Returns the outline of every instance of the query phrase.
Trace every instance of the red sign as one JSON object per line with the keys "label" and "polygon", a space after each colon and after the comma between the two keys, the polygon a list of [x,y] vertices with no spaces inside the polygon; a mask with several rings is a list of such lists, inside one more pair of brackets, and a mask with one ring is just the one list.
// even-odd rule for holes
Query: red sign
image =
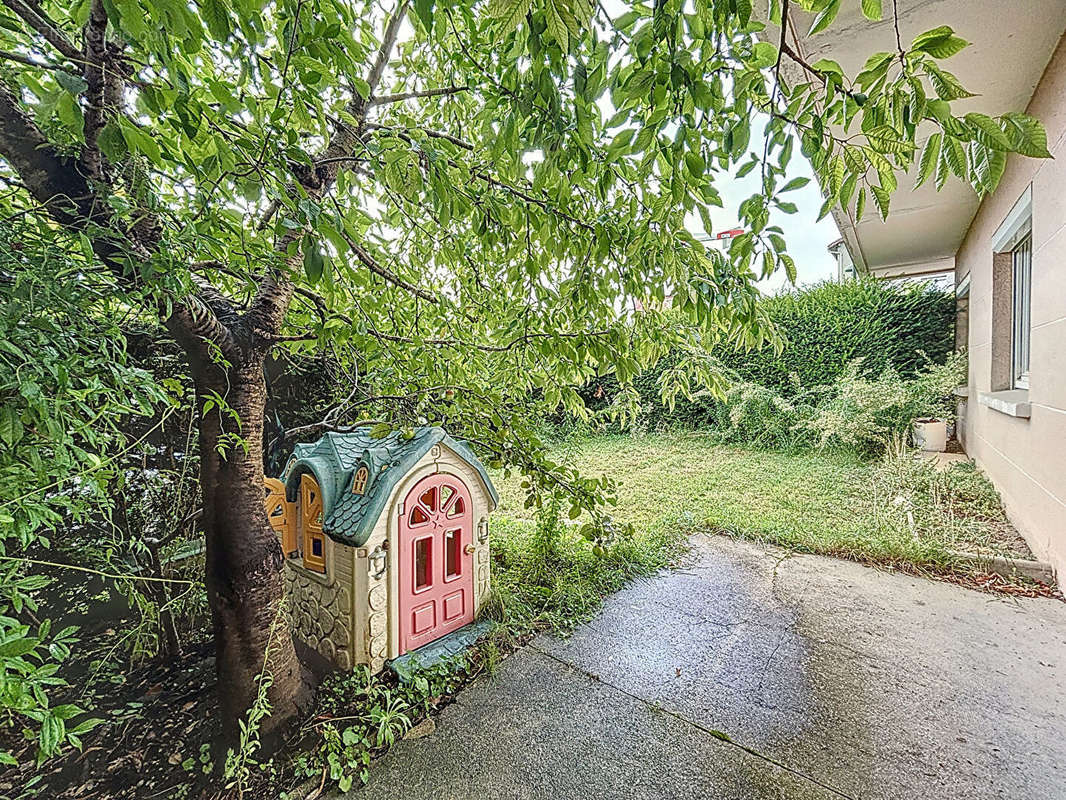
{"label": "red sign", "polygon": [[719,232],[716,236],[717,240],[729,239],[743,234],[745,231],[742,229],[736,228],[738,229],[732,229]]}

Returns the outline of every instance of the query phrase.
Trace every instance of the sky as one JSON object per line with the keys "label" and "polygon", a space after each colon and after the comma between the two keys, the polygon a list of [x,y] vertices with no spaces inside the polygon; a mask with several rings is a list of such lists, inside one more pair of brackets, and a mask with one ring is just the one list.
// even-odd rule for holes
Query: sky
{"label": "sky", "polygon": [[[818,222],[817,217],[824,199],[809,164],[797,146],[789,165],[789,174],[779,185],[796,177],[807,177],[812,179],[804,188],[787,193],[784,198],[798,205],[798,212],[790,215],[774,210],[771,214],[771,223],[782,227],[789,253],[797,263],[797,285],[801,286],[836,277],[836,261],[827,249],[828,245],[841,237],[831,215]],[[711,208],[711,217],[717,231],[740,226],[737,210],[743,200],[760,190],[761,179],[759,170],[755,169],[742,179],[722,175],[716,184],[723,200],[723,208]],[[773,294],[790,287],[784,272],[780,270],[768,279],[759,282],[758,286],[763,293]],[[753,131],[752,142],[760,142],[761,138]]]}
{"label": "sky", "polygon": [[[774,211],[771,215],[771,224],[779,225],[783,229],[788,251],[795,261],[797,269],[797,286],[804,286],[836,276],[836,262],[827,249],[828,245],[841,237],[831,216],[817,222],[817,216],[823,202],[822,194],[808,162],[801,152],[797,142],[789,167],[789,174],[779,184],[800,176],[812,179],[804,188],[788,193],[785,197],[799,207],[797,214],[789,215]],[[716,231],[741,227],[737,210],[742,201],[760,190],[760,171],[756,169],[741,179],[720,175],[715,183],[723,201],[723,208],[710,207],[709,211]],[[758,283],[760,290],[768,295],[790,287],[782,269],[768,279]],[[623,0],[604,0],[602,7],[613,19],[629,9]],[[751,139],[752,147],[762,147],[761,125],[753,119]],[[601,101],[605,120],[615,114],[608,95]],[[703,235],[702,228],[696,216],[691,229],[694,234]]]}

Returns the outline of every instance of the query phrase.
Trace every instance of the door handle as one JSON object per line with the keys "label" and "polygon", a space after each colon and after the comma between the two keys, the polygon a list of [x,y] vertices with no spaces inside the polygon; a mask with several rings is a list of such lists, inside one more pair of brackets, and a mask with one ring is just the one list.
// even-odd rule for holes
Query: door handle
{"label": "door handle", "polygon": [[473,544],[469,544],[465,546],[464,551],[466,554],[470,555],[474,554],[475,550],[475,546]]}

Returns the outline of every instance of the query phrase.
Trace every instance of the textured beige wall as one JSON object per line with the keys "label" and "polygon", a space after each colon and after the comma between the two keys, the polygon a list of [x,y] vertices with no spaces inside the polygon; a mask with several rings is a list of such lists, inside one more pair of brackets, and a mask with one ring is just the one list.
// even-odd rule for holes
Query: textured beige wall
{"label": "textured beige wall", "polygon": [[286,559],[285,587],[292,630],[295,637],[342,669],[348,669],[357,662],[353,652],[353,631],[354,549],[337,543],[326,538],[326,574],[306,570],[298,559]]}
{"label": "textured beige wall", "polygon": [[[1027,110],[1046,124],[1053,161],[1011,157],[998,191],[983,203],[957,255],[957,278],[971,277],[969,316],[970,381],[965,437],[967,451],[996,482],[1012,519],[1039,558],[1053,563],[1061,581],[1066,575],[1066,39],[1061,40]],[[1033,209],[1032,318],[1030,385],[1031,419],[1016,419],[977,403],[977,393],[992,391],[994,378],[993,337],[993,235],[1016,202],[1031,184]]]}

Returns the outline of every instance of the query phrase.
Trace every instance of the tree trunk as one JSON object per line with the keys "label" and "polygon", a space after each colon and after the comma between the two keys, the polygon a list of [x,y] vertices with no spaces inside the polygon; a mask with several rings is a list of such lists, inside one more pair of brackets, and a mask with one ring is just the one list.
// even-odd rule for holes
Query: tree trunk
{"label": "tree trunk", "polygon": [[282,732],[300,711],[304,696],[299,664],[283,606],[283,555],[277,537],[269,526],[264,508],[262,441],[266,395],[262,352],[227,353],[229,365],[193,363],[199,409],[200,481],[203,497],[203,526],[206,538],[206,587],[212,614],[216,646],[216,670],[226,738],[234,739],[238,722],[258,696],[258,675],[268,672],[272,681],[268,693],[271,712],[261,725],[265,738]]}

